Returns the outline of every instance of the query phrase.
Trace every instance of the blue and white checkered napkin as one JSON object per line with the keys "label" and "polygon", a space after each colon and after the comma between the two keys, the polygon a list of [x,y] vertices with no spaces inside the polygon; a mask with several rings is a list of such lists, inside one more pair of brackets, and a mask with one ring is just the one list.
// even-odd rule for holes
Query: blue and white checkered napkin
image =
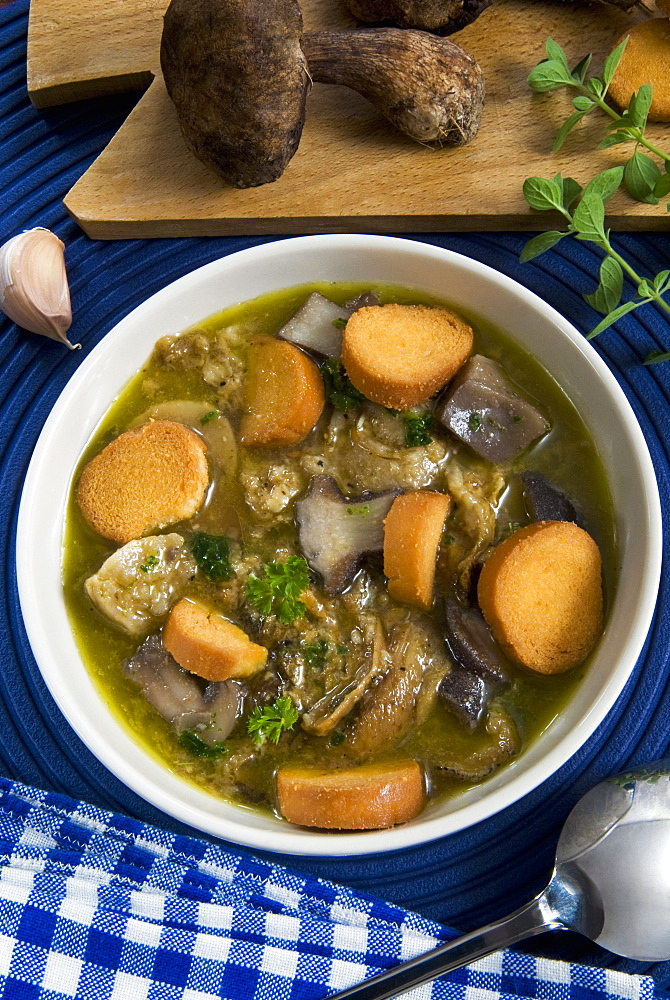
{"label": "blue and white checkered napkin", "polygon": [[[179,835],[61,796],[0,779],[0,997],[4,1000],[56,1000],[63,997],[110,1000],[317,1000],[430,948],[451,936],[447,929],[420,916],[328,882],[294,874],[281,867],[231,853],[203,841]],[[653,997],[653,981],[649,978],[504,952],[416,989],[411,1000],[494,1000],[515,996],[565,1000],[600,1000],[609,997],[644,1000]]]}

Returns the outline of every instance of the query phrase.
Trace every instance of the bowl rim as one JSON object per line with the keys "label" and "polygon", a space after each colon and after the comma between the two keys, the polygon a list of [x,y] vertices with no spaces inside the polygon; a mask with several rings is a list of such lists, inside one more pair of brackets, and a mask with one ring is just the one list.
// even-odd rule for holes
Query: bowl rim
{"label": "bowl rim", "polygon": [[[22,491],[17,525],[16,562],[19,597],[25,627],[38,668],[51,694],[70,726],[98,760],[131,790],[169,816],[203,832],[242,846],[284,854],[334,856],[362,855],[394,851],[441,838],[484,821],[531,792],[563,766],[596,730],[617,700],[637,662],[653,618],[661,571],[661,547],[653,541],[662,535],[660,497],[651,457],[643,434],[623,389],[593,346],[559,312],[517,281],[478,261],[444,248],[402,237],[353,234],[327,234],[276,240],[236,251],[191,270],[148,297],[115,324],[83,360],[62,391],[45,422],[32,455]],[[345,246],[361,251],[382,250],[443,262],[494,285],[542,316],[573,344],[595,372],[632,439],[644,494],[645,570],[627,641],[620,652],[617,669],[596,701],[576,725],[543,756],[520,771],[514,761],[503,769],[507,779],[490,791],[480,784],[485,793],[455,810],[387,830],[345,833],[304,830],[278,820],[252,825],[241,823],[245,808],[227,805],[202,790],[193,796],[193,786],[175,776],[168,780],[164,771],[118,722],[113,712],[104,706],[115,725],[102,727],[84,709],[64,677],[62,665],[52,653],[49,631],[35,587],[36,559],[31,541],[40,524],[39,487],[53,460],[50,453],[57,441],[61,421],[73,412],[74,402],[102,364],[111,361],[116,342],[188,291],[240,266],[261,267],[276,255],[341,249]],[[147,759],[145,773],[138,773],[127,759],[128,741]],[[87,434],[88,441],[112,402],[108,397]],[[64,522],[60,520],[51,533],[60,539],[58,562],[60,570]],[[82,677],[86,698],[94,691],[100,705],[105,701],[89,676],[90,690]],[[123,390],[128,378],[116,386],[116,395]],[[181,799],[172,787],[173,780],[183,793]],[[212,806],[209,811],[199,805],[200,798]],[[175,316],[176,330],[185,328]],[[143,347],[146,360],[151,343]]]}

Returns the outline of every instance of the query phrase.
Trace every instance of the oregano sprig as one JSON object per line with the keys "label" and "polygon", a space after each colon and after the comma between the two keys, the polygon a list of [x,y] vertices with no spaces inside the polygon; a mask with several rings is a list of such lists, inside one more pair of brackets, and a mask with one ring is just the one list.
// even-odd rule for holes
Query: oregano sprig
{"label": "oregano sprig", "polygon": [[[636,147],[623,169],[623,182],[629,194],[638,201],[654,204],[670,193],[670,156],[647,138],[645,131],[652,98],[652,87],[646,83],[633,95],[627,107],[620,113],[608,104],[605,98],[615,71],[621,59],[628,39],[624,39],[606,59],[600,77],[588,75],[592,57],[588,54],[571,70],[566,55],[560,44],[549,38],[545,46],[547,58],[539,63],[529,75],[528,82],[532,90],[538,93],[547,93],[565,86],[577,91],[572,101],[575,110],[559,129],[553,148],[554,153],[561,148],[570,132],[585,116],[598,108],[610,118],[606,124],[607,134],[600,143],[601,149],[632,140]],[[661,161],[661,165],[647,153],[641,151],[642,146]]]}
{"label": "oregano sprig", "polygon": [[[542,211],[559,211],[568,222],[566,231],[552,231],[540,233],[527,242],[520,256],[521,261],[528,261],[554,246],[566,236],[572,235],[579,240],[593,242],[606,253],[600,268],[598,286],[593,293],[585,294],[584,298],[594,309],[605,314],[604,319],[587,335],[590,340],[628,313],[648,303],[653,303],[670,315],[670,305],[663,296],[670,290],[670,270],[663,270],[652,279],[641,276],[614,248],[610,241],[610,231],[605,229],[605,204],[619,187],[624,177],[625,167],[619,166],[600,172],[583,188],[574,178],[563,178],[560,173],[550,179],[539,177],[527,178],[523,186],[523,194],[530,207]],[[637,290],[635,298],[621,303],[625,274],[632,280]],[[670,360],[670,352],[655,352],[646,357],[645,365]]]}

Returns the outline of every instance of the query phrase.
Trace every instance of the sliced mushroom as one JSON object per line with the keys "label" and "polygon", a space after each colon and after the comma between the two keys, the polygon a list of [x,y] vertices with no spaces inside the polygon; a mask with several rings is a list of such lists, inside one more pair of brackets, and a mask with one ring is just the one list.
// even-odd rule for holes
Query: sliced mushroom
{"label": "sliced mushroom", "polygon": [[421,143],[464,145],[477,135],[481,119],[485,88],[483,74],[475,59],[450,40],[424,32],[394,28],[373,28],[348,31],[325,31],[309,33],[303,37],[302,44],[313,81],[348,86],[362,94],[397,128]]}
{"label": "sliced mushroom", "polygon": [[430,763],[435,767],[467,782],[481,781],[507,760],[518,753],[520,748],[520,741],[517,729],[509,713],[498,704],[492,703],[488,711],[486,730],[493,740],[492,744],[480,751],[475,751],[461,758],[456,756],[447,749],[437,750],[432,753]]}
{"label": "sliced mushroom", "polygon": [[231,680],[207,685],[204,690],[192,674],[182,669],[163,646],[159,633],[154,633],[147,638],[133,655],[123,663],[122,668],[126,676],[141,687],[146,698],[159,715],[171,724],[177,733],[189,730],[196,732],[202,741],[210,745],[221,742],[227,738],[242,712],[246,687],[239,682]]}
{"label": "sliced mushroom", "polygon": [[451,597],[445,601],[445,617],[447,645],[455,661],[466,671],[488,681],[504,684],[508,682],[508,678],[502,655],[483,616],[478,609],[464,607]]}
{"label": "sliced mushroom", "polygon": [[505,463],[518,457],[527,447],[550,429],[549,422],[540,409],[524,397],[519,389],[507,376],[502,367],[492,360],[481,355],[474,355],[463,367],[449,387],[445,396],[438,404],[434,414],[450,431],[467,444],[481,457],[497,464]]}
{"label": "sliced mushroom", "polygon": [[463,725],[472,730],[477,727],[487,707],[492,687],[480,676],[456,666],[441,680],[438,689],[438,695],[445,707],[453,713]]}
{"label": "sliced mushroom", "polygon": [[391,660],[387,649],[383,630],[378,618],[368,615],[366,640],[369,654],[364,660],[354,679],[341,688],[337,688],[329,692],[306,713],[302,716],[302,726],[309,732],[319,736],[325,735],[333,731],[340,721],[351,712],[375,679],[388,671],[391,665]]}
{"label": "sliced mushroom", "polygon": [[98,610],[112,622],[131,635],[140,636],[156,626],[180,597],[189,580],[195,576],[198,567],[179,534],[172,533],[164,535],[154,535],[132,540],[111,554],[96,573],[85,581],[84,588],[87,595]]}
{"label": "sliced mushroom", "polygon": [[422,682],[424,672],[429,662],[425,647],[424,635],[416,625],[410,622],[400,628],[389,651],[391,665],[379,683],[369,688],[363,697],[347,744],[353,751],[367,754],[396,745],[408,734],[415,720],[416,705]]}
{"label": "sliced mushroom", "polygon": [[321,575],[326,592],[332,595],[343,593],[351,584],[365,557],[375,553],[381,553],[383,548],[383,522],[393,501],[403,491],[396,489],[377,494],[366,492],[357,497],[344,497],[333,476],[322,474],[312,478],[307,495],[295,504],[301,550],[310,567]]}
{"label": "sliced mushroom", "polygon": [[277,180],[298,148],[304,122],[306,98],[310,81],[300,44],[302,17],[298,0],[172,0],[165,14],[161,45],[161,65],[168,93],[174,104],[185,140],[193,153],[235,187],[246,188]]}
{"label": "sliced mushroom", "polygon": [[538,472],[524,471],[521,475],[525,503],[529,514],[533,521],[553,520],[578,522],[578,515],[573,503],[565,494]]}
{"label": "sliced mushroom", "polygon": [[312,292],[298,310],[278,332],[277,336],[308,350],[324,356],[340,357],[342,344],[342,328],[353,311],[333,302],[318,292]]}

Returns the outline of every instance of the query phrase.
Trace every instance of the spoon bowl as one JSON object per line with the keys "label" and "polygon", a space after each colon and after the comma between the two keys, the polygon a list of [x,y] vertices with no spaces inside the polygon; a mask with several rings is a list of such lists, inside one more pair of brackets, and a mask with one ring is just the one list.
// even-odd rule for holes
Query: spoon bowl
{"label": "spoon bowl", "polygon": [[330,1000],[385,1000],[500,949],[551,930],[575,930],[615,954],[640,961],[658,962],[670,959],[670,758],[604,780],[583,796],[566,819],[557,846],[555,866],[547,888],[527,904],[502,919],[456,939],[336,995]]}

